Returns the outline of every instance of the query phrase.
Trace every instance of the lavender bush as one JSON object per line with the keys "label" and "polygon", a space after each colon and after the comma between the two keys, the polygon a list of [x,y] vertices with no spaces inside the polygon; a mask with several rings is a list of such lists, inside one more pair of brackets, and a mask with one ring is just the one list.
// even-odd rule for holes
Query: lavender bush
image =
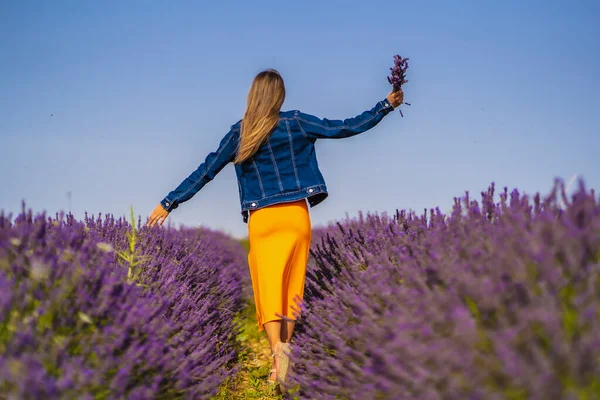
{"label": "lavender bush", "polygon": [[135,282],[127,283],[128,265],[117,253],[128,254],[130,225],[123,219],[116,219],[111,216],[88,218],[83,222],[75,221],[72,216],[52,218],[24,211],[13,220],[0,212],[0,393],[10,398],[29,399],[75,398],[80,399],[101,399],[208,398],[214,394],[222,381],[236,372],[235,358],[236,354],[235,336],[239,330],[239,324],[234,318],[243,301],[245,282],[245,258],[243,249],[225,235],[205,230],[142,228],[137,236],[138,246],[132,252],[142,263],[136,266],[140,271]]}
{"label": "lavender bush", "polygon": [[402,211],[393,216],[369,215],[347,220],[315,233],[302,318],[293,347],[289,387],[299,399],[600,399],[600,205],[593,191],[586,191],[582,184],[563,210],[559,205],[559,184],[545,200],[538,195],[531,198],[505,189],[496,203],[493,186],[482,194],[481,202],[472,201],[468,195],[456,201],[452,213],[446,216],[437,209],[421,215]]}

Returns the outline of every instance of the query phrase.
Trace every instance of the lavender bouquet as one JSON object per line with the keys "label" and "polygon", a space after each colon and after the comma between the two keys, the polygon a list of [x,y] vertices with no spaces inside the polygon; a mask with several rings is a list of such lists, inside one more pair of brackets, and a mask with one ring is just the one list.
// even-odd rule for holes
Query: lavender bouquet
{"label": "lavender bouquet", "polygon": [[[390,70],[392,71],[390,76],[387,78],[389,83],[391,84],[394,92],[400,90],[403,84],[407,83],[409,81],[405,77],[406,70],[408,69],[408,62],[409,58],[403,58],[399,55],[394,55],[394,66]],[[400,109],[399,112],[403,118],[403,114]],[[410,103],[402,103],[410,106]]]}

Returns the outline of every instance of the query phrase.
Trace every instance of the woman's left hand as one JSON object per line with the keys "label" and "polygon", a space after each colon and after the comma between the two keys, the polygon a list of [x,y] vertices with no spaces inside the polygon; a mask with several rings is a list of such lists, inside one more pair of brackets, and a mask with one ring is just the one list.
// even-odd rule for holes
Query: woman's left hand
{"label": "woman's left hand", "polygon": [[162,225],[169,214],[169,212],[165,210],[163,206],[159,203],[152,212],[149,218],[147,225],[150,226],[154,226],[158,221],[160,226]]}
{"label": "woman's left hand", "polygon": [[388,100],[394,108],[396,108],[402,104],[403,104],[404,100],[404,94],[402,89],[397,90],[399,91],[393,91],[388,94],[387,98]]}

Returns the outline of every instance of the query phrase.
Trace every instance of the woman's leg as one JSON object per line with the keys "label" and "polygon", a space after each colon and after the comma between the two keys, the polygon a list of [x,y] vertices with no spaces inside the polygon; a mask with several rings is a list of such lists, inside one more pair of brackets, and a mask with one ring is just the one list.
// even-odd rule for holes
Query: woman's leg
{"label": "woman's leg", "polygon": [[281,325],[281,320],[276,320],[274,321],[269,321],[263,325],[267,335],[270,345],[271,349],[274,350],[277,343],[281,341],[281,329],[282,323]]}
{"label": "woman's leg", "polygon": [[287,321],[281,325],[281,341],[284,342],[289,342],[291,339],[295,325],[295,321],[289,321],[290,320]]}
{"label": "woman's leg", "polygon": [[[276,344],[281,341],[281,327],[282,325],[280,320],[266,322],[263,326],[268,338],[270,345],[271,353],[275,353],[276,348]],[[273,357],[271,369],[275,369],[278,370],[278,365],[276,357]],[[269,380],[276,381],[277,375],[277,371],[270,373]]]}

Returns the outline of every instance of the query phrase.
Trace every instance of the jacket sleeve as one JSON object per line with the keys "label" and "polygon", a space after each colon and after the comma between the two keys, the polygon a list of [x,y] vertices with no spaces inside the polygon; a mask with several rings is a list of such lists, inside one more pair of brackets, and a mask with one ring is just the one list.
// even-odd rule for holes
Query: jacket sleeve
{"label": "jacket sleeve", "polygon": [[315,139],[324,138],[330,138],[337,139],[349,137],[362,133],[372,128],[380,122],[384,116],[393,110],[392,106],[386,98],[377,103],[371,110],[366,111],[355,117],[343,120],[337,120],[321,119],[311,115],[300,112],[297,113],[297,119],[301,130],[307,137]]}
{"label": "jacket sleeve", "polygon": [[181,183],[177,188],[169,193],[160,203],[169,212],[177,207],[182,203],[190,199],[210,181],[230,162],[234,159],[237,146],[236,145],[235,132],[232,128],[224,137],[221,141],[217,150],[208,154],[204,162],[184,180]]}

